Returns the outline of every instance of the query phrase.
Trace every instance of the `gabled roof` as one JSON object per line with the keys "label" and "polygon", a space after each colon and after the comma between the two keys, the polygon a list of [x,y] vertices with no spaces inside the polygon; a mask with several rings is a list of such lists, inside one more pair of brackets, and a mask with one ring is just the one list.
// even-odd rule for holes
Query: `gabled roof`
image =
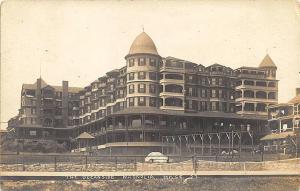
{"label": "gabled roof", "polygon": [[259,66],[261,68],[270,67],[277,68],[275,64],[269,55],[267,54],[262,61]]}
{"label": "gabled roof", "polygon": [[300,94],[296,96],[287,103],[289,103],[293,104],[300,103]]}
{"label": "gabled roof", "polygon": [[[48,85],[42,78],[41,81],[41,88],[44,88],[48,86],[53,88],[57,91],[62,91],[62,86],[56,86]],[[37,87],[37,82],[33,83],[35,84],[24,84],[22,85],[22,89],[28,89],[35,90]],[[84,89],[80,87],[68,87],[68,92],[74,93],[78,93],[80,91]]]}
{"label": "gabled roof", "polygon": [[[37,85],[37,82],[33,83],[35,84],[23,84],[22,87],[24,89],[36,89]],[[41,77],[41,88],[43,88],[47,86],[48,85]]]}
{"label": "gabled roof", "polygon": [[93,139],[96,137],[94,137],[88,133],[86,132],[84,132],[80,134],[76,139]]}
{"label": "gabled roof", "polygon": [[[68,87],[68,92],[73,93],[78,93],[80,91],[85,90],[83,88],[79,87]],[[58,91],[62,91],[62,86],[51,86],[54,87],[55,90]]]}

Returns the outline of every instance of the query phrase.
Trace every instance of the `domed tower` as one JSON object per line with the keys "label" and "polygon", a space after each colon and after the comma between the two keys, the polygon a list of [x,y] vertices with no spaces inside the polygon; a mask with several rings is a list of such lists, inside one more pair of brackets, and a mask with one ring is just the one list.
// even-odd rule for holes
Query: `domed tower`
{"label": "domed tower", "polygon": [[136,37],[131,46],[129,52],[125,57],[127,65],[127,96],[126,100],[127,104],[127,107],[158,107],[159,101],[158,97],[159,81],[159,63],[161,62],[161,58],[158,53],[155,45],[152,39],[144,31]]}
{"label": "domed tower", "polygon": [[259,66],[259,68],[261,68],[265,70],[266,72],[266,78],[269,79],[276,79],[276,72],[277,68],[273,61],[268,54],[267,54],[262,61]]}

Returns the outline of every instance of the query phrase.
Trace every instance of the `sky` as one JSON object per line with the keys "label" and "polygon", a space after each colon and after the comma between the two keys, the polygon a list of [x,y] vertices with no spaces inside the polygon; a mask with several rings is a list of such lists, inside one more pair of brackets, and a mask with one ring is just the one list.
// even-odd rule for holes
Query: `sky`
{"label": "sky", "polygon": [[295,96],[295,88],[300,86],[300,3],[295,0],[266,0],[262,1],[248,0],[236,0],[168,1],[69,1],[4,1],[1,5],[1,120],[1,128],[6,128],[8,120],[18,114],[20,106],[20,91],[23,83],[34,83],[40,75],[50,85],[60,85],[64,79],[69,81],[69,86],[86,86],[112,69],[123,67],[125,63],[124,57],[128,52],[131,44],[137,35],[142,32],[142,27],[154,41],[160,55],[164,57],[171,56],[191,61],[206,66],[217,63],[236,69],[242,66],[257,67],[264,57],[268,53],[277,66],[277,77],[279,81],[279,102],[286,102]]}

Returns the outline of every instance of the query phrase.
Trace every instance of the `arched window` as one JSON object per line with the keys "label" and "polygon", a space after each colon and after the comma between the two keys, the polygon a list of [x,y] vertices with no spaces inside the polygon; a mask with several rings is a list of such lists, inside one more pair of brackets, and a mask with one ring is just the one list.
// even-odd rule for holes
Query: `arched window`
{"label": "arched window", "polygon": [[169,84],[171,85],[166,85],[165,88],[165,92],[168,92],[181,93],[183,92],[183,87],[179,85],[173,84]]}

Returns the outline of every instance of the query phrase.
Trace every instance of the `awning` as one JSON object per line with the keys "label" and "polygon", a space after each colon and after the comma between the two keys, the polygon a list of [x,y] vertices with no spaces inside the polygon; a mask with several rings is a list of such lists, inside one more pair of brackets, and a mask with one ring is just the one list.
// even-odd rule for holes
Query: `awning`
{"label": "awning", "polygon": [[93,139],[96,137],[94,137],[88,133],[86,132],[84,132],[80,134],[76,139]]}
{"label": "awning", "polygon": [[293,132],[283,132],[281,133],[275,133],[269,134],[265,136],[260,139],[262,141],[273,140],[284,139],[288,137],[289,136],[295,136],[295,133]]}

